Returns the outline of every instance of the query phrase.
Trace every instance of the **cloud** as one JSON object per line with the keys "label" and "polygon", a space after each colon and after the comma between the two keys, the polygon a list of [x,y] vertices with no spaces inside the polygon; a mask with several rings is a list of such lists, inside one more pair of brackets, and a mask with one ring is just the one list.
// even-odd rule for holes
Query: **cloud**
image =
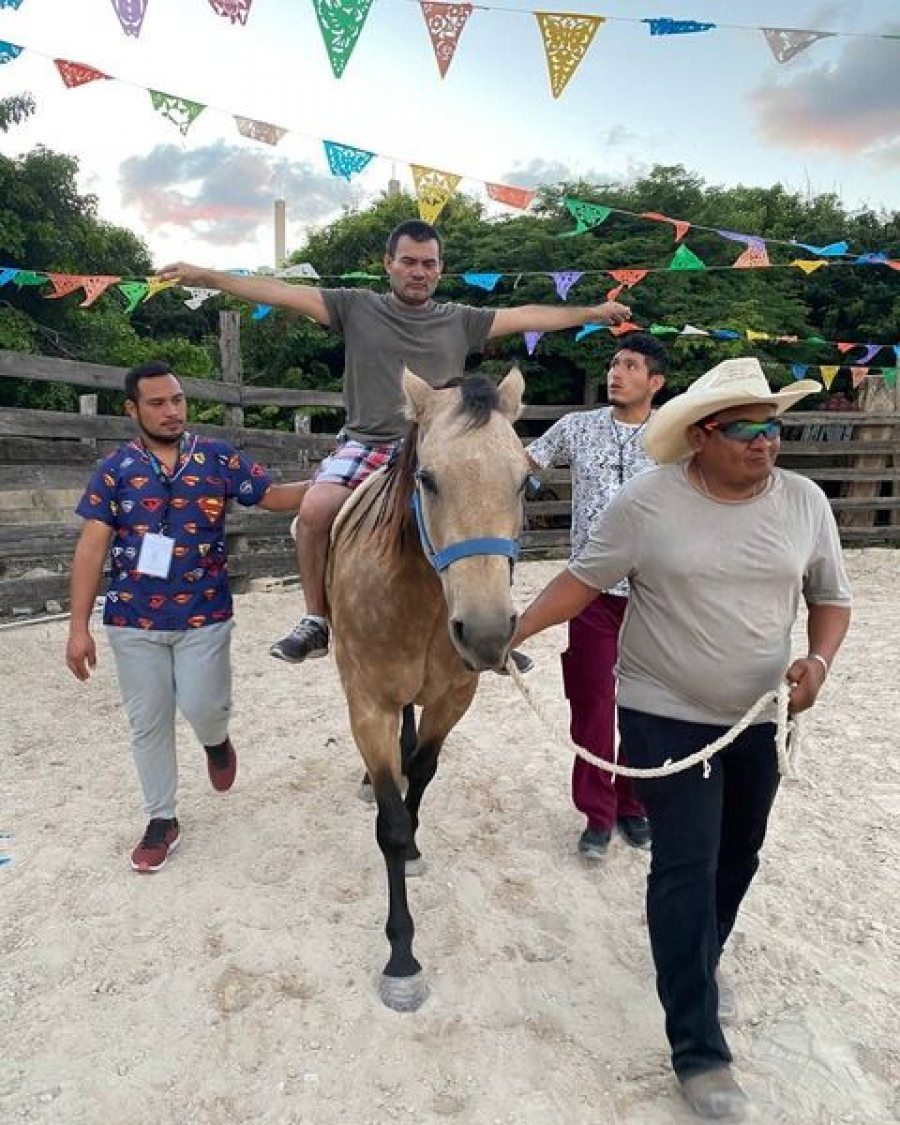
{"label": "cloud", "polygon": [[182,149],[174,145],[158,145],[145,156],[134,156],[120,163],[119,184],[123,204],[136,209],[144,226],[153,233],[167,228],[181,228],[186,235],[221,247],[254,239],[262,228],[271,227],[273,202],[277,197],[286,199],[288,218],[293,223],[315,224],[332,218],[354,198],[354,189],[343,180],[315,171],[307,162],[298,162],[221,141],[195,149]]}
{"label": "cloud", "polygon": [[560,161],[536,158],[524,163],[517,162],[512,169],[502,175],[501,182],[514,186],[531,188],[562,183],[585,182],[598,184],[616,182],[622,178],[621,174],[610,170],[603,171],[574,166]]}
{"label": "cloud", "polygon": [[[895,145],[900,138],[900,101],[898,97],[896,75],[900,54],[900,42],[858,39],[847,45],[838,59],[816,66],[807,67],[781,81],[758,88],[751,93],[750,100],[764,140],[771,144],[788,148],[824,151],[843,155],[876,154],[881,147]],[[817,50],[815,43],[808,49],[811,53]]]}

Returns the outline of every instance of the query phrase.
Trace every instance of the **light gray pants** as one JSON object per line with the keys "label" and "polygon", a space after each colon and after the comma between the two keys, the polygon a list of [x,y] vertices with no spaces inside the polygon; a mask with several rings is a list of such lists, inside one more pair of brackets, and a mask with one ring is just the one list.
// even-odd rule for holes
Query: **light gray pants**
{"label": "light gray pants", "polygon": [[120,690],[131,728],[133,756],[144,795],[144,808],[149,817],[171,819],[176,815],[177,765],[175,734],[175,706],[192,727],[202,746],[216,746],[227,739],[231,704],[231,676],[230,645],[233,620],[184,631],[157,631],[107,625],[106,631],[115,659]]}

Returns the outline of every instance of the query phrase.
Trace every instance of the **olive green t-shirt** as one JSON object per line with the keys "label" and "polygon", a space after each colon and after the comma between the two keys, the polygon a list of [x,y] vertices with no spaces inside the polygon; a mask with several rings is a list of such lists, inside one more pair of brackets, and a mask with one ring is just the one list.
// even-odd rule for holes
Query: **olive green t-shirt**
{"label": "olive green t-shirt", "polygon": [[[628,482],[594,522],[586,546],[568,565],[574,577],[601,591],[627,576],[631,591],[619,641],[618,705],[671,719],[731,726],[765,693],[777,689],[791,660],[791,633],[802,597],[808,604],[849,606],[851,598],[836,525],[826,497],[818,486],[793,472],[775,469],[769,489],[759,497],[737,504],[719,502],[694,490],[681,463],[648,471]],[[775,712],[766,712],[756,722],[770,721]]]}
{"label": "olive green t-shirt", "polygon": [[403,413],[401,375],[404,364],[416,375],[433,386],[463,374],[468,355],[483,350],[496,311],[454,303],[429,302],[421,307],[406,306],[391,294],[377,294],[367,290],[343,289],[322,289],[322,295],[330,320],[330,328],[345,339],[344,392],[346,419],[343,429],[348,438],[368,444],[388,443],[403,438],[409,424]]}

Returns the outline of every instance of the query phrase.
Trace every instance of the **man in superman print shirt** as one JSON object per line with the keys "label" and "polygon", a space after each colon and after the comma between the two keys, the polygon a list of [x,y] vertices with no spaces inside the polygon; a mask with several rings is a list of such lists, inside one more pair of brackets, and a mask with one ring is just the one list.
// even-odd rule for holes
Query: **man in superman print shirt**
{"label": "man in superman print shirt", "polygon": [[217,792],[231,789],[238,764],[228,732],[231,703],[230,633],[234,623],[223,528],[228,500],[273,511],[297,510],[307,484],[272,485],[267,473],[226,442],[186,432],[187,403],[180,382],[165,363],[153,361],[130,370],[125,379],[126,411],[138,426],[139,436],[106,458],[93,475],[77,508],[85,523],[72,561],[71,618],[65,662],[78,680],[87,680],[97,661],[96,648],[90,629],[90,614],[108,555],[112,573],[105,601],[104,624],[115,659],[120,689],[131,727],[132,750],[150,823],[130,858],[134,870],[157,872],[180,841],[176,811],[177,769],[174,713],[179,709],[205,748],[209,778]]}

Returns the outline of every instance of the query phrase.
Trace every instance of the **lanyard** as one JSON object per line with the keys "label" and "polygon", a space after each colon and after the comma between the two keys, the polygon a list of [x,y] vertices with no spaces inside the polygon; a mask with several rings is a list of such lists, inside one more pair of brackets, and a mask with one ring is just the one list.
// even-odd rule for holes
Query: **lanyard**
{"label": "lanyard", "polygon": [[[156,479],[166,494],[166,500],[160,516],[159,533],[168,535],[168,526],[174,482],[180,475],[189,460],[189,455],[193,450],[196,438],[186,432],[180,440],[174,471],[170,474],[165,465],[141,440],[140,447],[142,451],[146,456]],[[190,441],[190,450],[187,449]]]}

